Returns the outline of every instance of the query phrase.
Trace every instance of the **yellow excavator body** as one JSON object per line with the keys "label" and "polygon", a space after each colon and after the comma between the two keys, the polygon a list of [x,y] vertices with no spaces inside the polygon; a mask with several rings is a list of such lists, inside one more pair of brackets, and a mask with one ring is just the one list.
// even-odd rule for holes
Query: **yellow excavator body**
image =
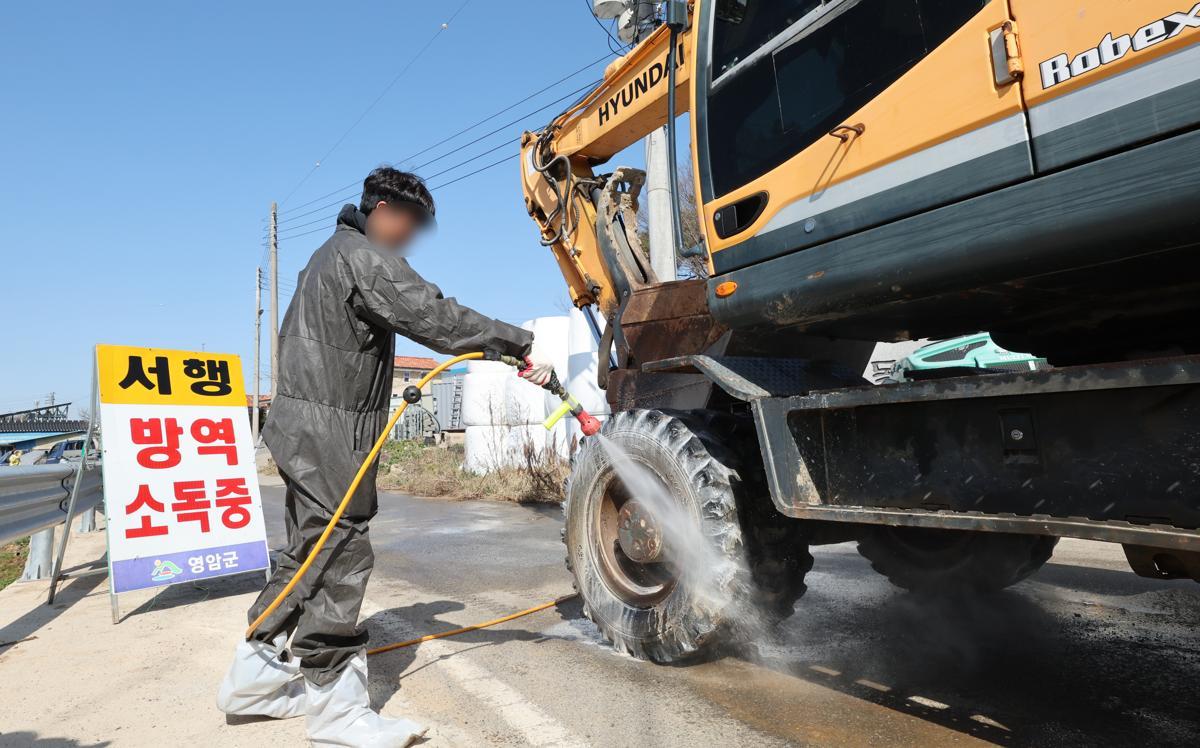
{"label": "yellow excavator body", "polygon": [[[676,112],[691,112],[690,153],[699,220],[712,279],[706,300],[715,319],[732,328],[790,327],[841,338],[888,340],[991,329],[1011,335],[1037,325],[1039,341],[1076,336],[1097,318],[1113,331],[1179,313],[1158,302],[1192,260],[1179,254],[1190,224],[1176,213],[1197,198],[1191,176],[1165,190],[1196,161],[1196,146],[1187,136],[1200,125],[1200,7],[1176,0],[804,0],[701,0],[690,4],[689,24],[677,36]],[[660,282],[643,270],[617,269],[598,238],[597,197],[608,182],[596,170],[620,151],[666,123],[671,32],[664,25],[607,68],[603,83],[539,132],[526,134],[520,159],[526,204],[579,306],[596,304],[606,317],[616,313],[624,296]],[[1129,201],[1157,154],[1112,160],[1168,139],[1178,141],[1155,169],[1163,178],[1151,194]],[[1108,220],[1098,220],[1087,207],[1100,199],[1123,203]],[[1133,288],[1131,268],[1152,266],[1158,281]],[[1136,225],[1175,214],[1146,235]],[[1111,275],[1085,269],[1111,263]],[[645,254],[629,235],[633,258]]]}

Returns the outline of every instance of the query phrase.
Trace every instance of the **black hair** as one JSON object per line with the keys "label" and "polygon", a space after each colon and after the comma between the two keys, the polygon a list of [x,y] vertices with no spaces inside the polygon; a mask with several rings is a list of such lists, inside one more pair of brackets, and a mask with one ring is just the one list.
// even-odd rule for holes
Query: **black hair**
{"label": "black hair", "polygon": [[381,200],[395,206],[406,204],[419,210],[427,220],[433,220],[436,211],[434,201],[430,192],[421,178],[417,175],[387,166],[381,166],[371,171],[364,182],[362,199],[360,209],[364,214],[369,214]]}

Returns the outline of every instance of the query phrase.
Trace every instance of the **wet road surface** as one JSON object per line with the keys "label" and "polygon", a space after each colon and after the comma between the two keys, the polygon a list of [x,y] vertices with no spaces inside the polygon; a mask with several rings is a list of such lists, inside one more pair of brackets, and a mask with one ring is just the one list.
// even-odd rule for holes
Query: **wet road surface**
{"label": "wet road surface", "polygon": [[[428,746],[530,745],[657,746],[753,745],[762,746],[1119,745],[1200,746],[1200,703],[1193,693],[1200,680],[1200,584],[1139,579],[1128,570],[1119,546],[1063,540],[1050,563],[1034,577],[997,596],[969,603],[922,600],[897,590],[871,569],[850,544],[813,548],[816,564],[808,579],[809,591],[771,641],[762,641],[745,653],[691,666],[661,667],[612,653],[574,602],[502,626],[371,658],[371,698],[386,714],[411,716],[432,726]],[[423,500],[385,494],[371,532],[377,560],[363,613],[374,646],[505,615],[572,591],[563,560],[560,510],[499,503]],[[281,542],[281,490],[264,488],[273,548]]]}

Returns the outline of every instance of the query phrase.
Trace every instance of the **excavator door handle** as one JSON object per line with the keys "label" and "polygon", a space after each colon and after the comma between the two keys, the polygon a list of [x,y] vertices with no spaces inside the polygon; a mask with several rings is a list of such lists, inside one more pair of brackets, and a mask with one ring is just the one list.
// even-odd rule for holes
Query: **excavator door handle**
{"label": "excavator door handle", "polygon": [[851,125],[847,124],[841,125],[832,129],[828,134],[839,139],[844,143],[862,135],[865,133],[865,125],[861,123]]}

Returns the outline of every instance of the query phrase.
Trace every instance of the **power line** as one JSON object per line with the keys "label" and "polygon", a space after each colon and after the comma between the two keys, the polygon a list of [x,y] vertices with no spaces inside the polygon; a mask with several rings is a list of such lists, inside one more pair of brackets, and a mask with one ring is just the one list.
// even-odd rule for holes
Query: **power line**
{"label": "power line", "polygon": [[[285,231],[289,231],[321,223],[328,221],[331,217],[336,217],[336,213],[334,216],[327,215],[307,222],[286,227]],[[328,208],[333,206],[324,206]],[[337,201],[340,203],[344,201]]]}
{"label": "power line", "polygon": [[[490,170],[506,163],[512,163],[513,159],[512,155],[510,154],[492,163],[468,173],[438,185],[429,187],[430,191],[434,192],[482,173]],[[295,234],[279,237],[279,241],[295,239],[321,232],[325,232],[329,230],[328,225]],[[337,217],[335,216],[327,216],[325,220]]]}
{"label": "power line", "polygon": [[461,162],[434,174],[428,175],[427,179],[431,180],[435,178],[446,174],[482,158],[504,148],[507,148],[519,143],[519,140],[509,139],[490,149],[480,153]]}
{"label": "power line", "polygon": [[[600,63],[608,60],[611,55],[604,55],[536,92],[527,96],[522,99],[460,131],[410,156],[408,160],[421,155],[460,136],[505,113],[556,87],[561,84]],[[593,87],[596,83],[590,83],[588,87]]]}
{"label": "power line", "polygon": [[393,87],[424,54],[466,7],[470,4],[471,0],[464,0],[457,10],[438,29],[429,39],[392,79],[349,127],[314,165],[284,199],[281,204],[285,204],[344,141],[382,100]]}
{"label": "power line", "polygon": [[489,170],[506,163],[512,163],[511,155],[503,158],[489,165],[436,186],[430,187],[431,191],[435,191],[446,187]]}
{"label": "power line", "polygon": [[[575,99],[581,92],[592,90],[599,83],[594,81],[538,108],[504,124],[436,158],[414,167],[414,171],[428,166],[454,154],[462,149],[478,143],[490,137],[560,104],[564,101]],[[340,205],[361,192],[361,183],[356,182],[349,186],[353,191],[344,194],[336,200],[301,213],[280,222],[280,226],[321,211]],[[411,160],[412,156],[404,160]]]}
{"label": "power line", "polygon": [[565,101],[573,99],[583,92],[592,90],[598,85],[600,81],[593,81],[545,105],[534,111],[508,122],[503,125],[436,158],[414,167],[414,170],[419,170],[450,156],[462,149],[472,146],[504,130]]}
{"label": "power line", "polygon": [[[437,185],[428,187],[432,193],[436,191],[460,182],[500,166],[506,163],[511,163],[512,158],[511,154],[506,156],[498,160],[473,171]],[[510,140],[497,147],[481,153],[441,172],[438,174],[443,174],[457,169],[469,163],[476,161],[485,156],[507,145],[512,144]],[[596,84],[595,82],[573,92],[566,97],[560,98],[551,104],[556,104],[570,97],[576,97],[574,102],[566,108],[570,109],[586,98],[587,92],[580,96],[579,95],[581,91],[590,91]],[[326,225],[318,227],[304,232],[283,237],[278,237],[279,242],[285,239],[294,239],[329,230]],[[321,223],[337,217],[333,214],[309,223]],[[517,121],[523,120],[539,112],[548,107],[543,107],[538,110],[518,119]],[[498,130],[471,142],[476,142],[500,131]],[[292,229],[298,228],[301,226],[293,226]]]}
{"label": "power line", "polygon": [[[502,149],[517,145],[519,141],[513,139],[509,139],[494,147],[468,158],[463,161],[428,176],[429,180],[447,174],[477,161]],[[325,215],[314,220],[288,227],[286,230],[291,231],[313,225],[321,225],[317,229],[296,234],[290,234],[279,237],[280,240],[297,238],[318,231],[324,230],[329,221],[337,217],[337,213]],[[341,203],[340,200],[325,207],[328,208]],[[513,154],[505,156],[505,160],[513,159]],[[470,176],[480,172],[476,171],[464,176]],[[498,164],[493,164],[483,169],[489,168]],[[437,188],[430,187],[431,192]]]}
{"label": "power line", "polygon": [[[429,166],[456,153],[460,150],[485,140],[546,110],[556,106],[567,100],[575,100],[581,92],[592,90],[598,82],[590,82],[589,84],[573,91],[564,96],[523,115],[440,156],[424,163],[414,168],[416,170]],[[278,222],[282,225],[334,207],[338,207],[361,191],[361,186],[357,181],[354,185],[354,191],[343,195],[338,199],[296,215],[291,218]],[[290,230],[307,224],[297,224],[282,230]]]}
{"label": "power line", "polygon": [[[511,141],[507,141],[495,147],[474,156],[454,166],[437,173],[433,176],[443,175],[475,161],[506,146],[511,144]],[[512,156],[508,156],[498,161],[488,165],[482,168],[440,185],[442,187],[449,185],[496,167],[508,160]],[[588,93],[578,96],[581,92],[592,90],[597,83],[592,83],[587,86],[583,87],[552,103],[556,104],[570,97],[576,97],[573,102],[567,109],[571,109],[586,97]],[[316,224],[323,224],[328,221],[337,217],[336,213],[302,224],[293,226],[288,230],[293,230],[304,226]],[[316,229],[279,238],[282,239],[288,239],[302,237],[324,229],[320,227]],[[498,132],[503,129],[503,127],[471,142],[474,143]],[[342,200],[323,206],[325,208],[332,207],[342,202]],[[535,112],[518,119],[526,119],[536,113]],[[436,190],[438,187],[429,187],[431,191]],[[428,162],[424,165],[430,164],[441,158]],[[544,106],[542,109],[548,108]],[[298,218],[303,216],[296,216]],[[310,212],[316,212],[315,210]]]}
{"label": "power line", "polygon": [[327,225],[297,234],[281,237],[280,236],[280,241],[298,238],[319,232],[325,232],[329,230]]}
{"label": "power line", "polygon": [[[500,116],[550,90],[593,67],[608,60],[612,55],[606,54],[544,87],[489,115],[469,126],[404,158],[400,162],[409,161],[453,140]],[[295,211],[343,192],[353,187],[361,187],[361,182],[356,181],[300,204],[287,211],[281,211],[281,215]]]}

